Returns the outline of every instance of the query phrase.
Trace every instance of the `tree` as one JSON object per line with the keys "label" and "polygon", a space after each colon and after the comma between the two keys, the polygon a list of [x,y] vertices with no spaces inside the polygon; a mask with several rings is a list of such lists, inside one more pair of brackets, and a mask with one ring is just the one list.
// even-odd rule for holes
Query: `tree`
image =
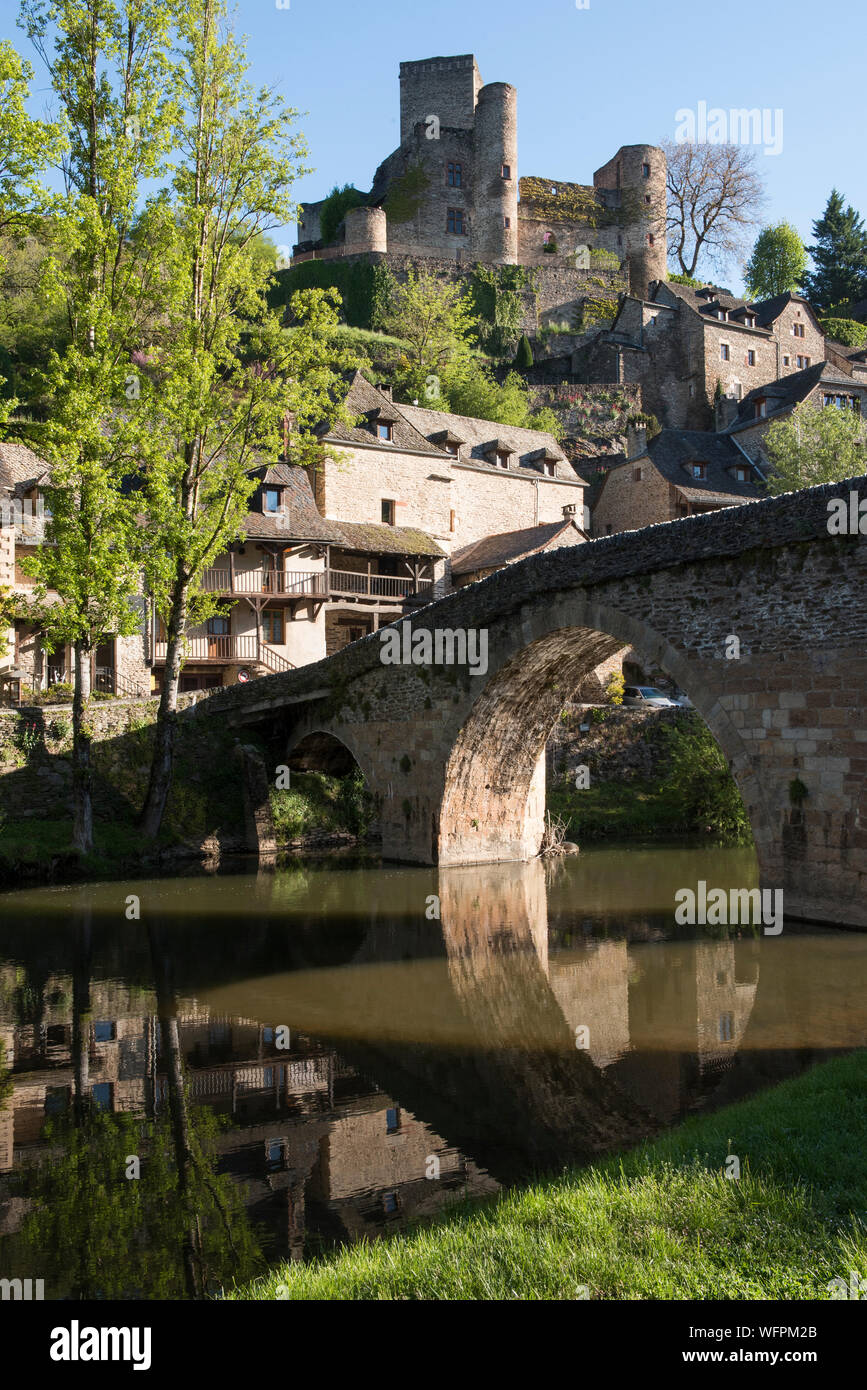
{"label": "tree", "polygon": [[529,339],[526,334],[522,334],[518,346],[514,364],[516,369],[525,370],[533,366],[534,359],[531,345]]}
{"label": "tree", "polygon": [[246,81],[247,62],[242,46],[227,27],[223,0],[189,0],[178,21],[179,43],[171,79],[177,108],[171,139],[178,155],[171,204],[174,234],[163,258],[165,293],[161,319],[148,347],[146,371],[153,384],[147,404],[149,444],[145,455],[143,492],[148,516],[147,577],[167,633],[167,653],[149,782],[141,819],[144,834],[152,839],[159,831],[171,782],[179,682],[188,633],[207,613],[211,600],[202,591],[203,573],[229,542],[241,536],[254,484],[250,469],[281,451],[284,417],[293,417],[290,462],[314,464],[322,452],[315,426],[338,417],[346,387],[340,372],[356,359],[333,349],[339,299],[335,291],[303,290],[290,301],[296,332],[286,335],[267,301],[271,281],[255,251],[262,235],[292,219],[291,184],[303,173],[304,141],[293,129],[296,114],[268,89],[254,91]]}
{"label": "tree", "polygon": [[867,232],[862,219],[852,206],[844,207],[844,196],[833,188],[822,217],[812,224],[815,244],[808,249],[815,269],[806,275],[803,282],[806,295],[819,310],[826,310],[840,301],[849,300],[854,303],[867,295]]}
{"label": "tree", "polygon": [[52,202],[40,179],[40,170],[59,159],[65,144],[61,125],[30,118],[26,107],[33,70],[31,65],[22,59],[7,40],[0,42],[0,235],[18,235],[33,228],[39,216]]}
{"label": "tree", "polygon": [[772,467],[767,480],[768,489],[773,493],[780,493],[862,475],[867,467],[863,420],[852,410],[827,407],[819,409],[805,402],[798,406],[789,419],[773,422],[765,436],[764,447]]}
{"label": "tree", "polygon": [[667,229],[669,254],[684,275],[693,276],[700,260],[719,266],[741,256],[749,229],[756,225],[764,196],[764,185],[756,169],[754,153],[746,147],[727,144],[679,143],[666,141],[668,206]]}
{"label": "tree", "polygon": [[[67,189],[55,221],[56,238],[42,273],[42,293],[65,313],[69,343],[64,353],[53,352],[35,391],[47,407],[44,418],[23,423],[21,429],[51,466],[46,542],[25,565],[37,580],[40,595],[52,589],[60,599],[47,610],[46,648],[70,644],[74,655],[73,746],[73,847],[83,854],[92,848],[93,821],[90,734],[87,719],[92,651],[105,636],[132,634],[141,620],[132,597],[138,588],[139,533],[136,498],[128,483],[138,470],[145,440],[128,361],[153,304],[153,289],[162,270],[158,215],[143,218],[136,209],[141,182],[159,172],[165,149],[164,49],[167,8],[156,0],[26,0],[21,12],[27,31],[47,68],[64,115],[69,141],[65,167]],[[140,140],[140,121],[156,125],[153,139]]]}
{"label": "tree", "polygon": [[365,195],[351,185],[346,183],[342,188],[335,186],[324,201],[320,213],[321,239],[326,246],[333,242],[340,224],[348,211],[365,203]]}
{"label": "tree", "polygon": [[445,374],[466,366],[471,356],[471,346],[477,326],[470,295],[452,282],[427,269],[409,267],[405,281],[390,280],[384,317],[384,329],[409,345],[395,372],[395,389],[404,400],[422,397],[434,408],[438,408]]}
{"label": "tree", "polygon": [[748,294],[754,300],[765,300],[791,292],[796,292],[802,284],[807,265],[806,249],[797,231],[792,225],[783,221],[761,231],[755,243],[751,257],[745,268],[745,280]]}

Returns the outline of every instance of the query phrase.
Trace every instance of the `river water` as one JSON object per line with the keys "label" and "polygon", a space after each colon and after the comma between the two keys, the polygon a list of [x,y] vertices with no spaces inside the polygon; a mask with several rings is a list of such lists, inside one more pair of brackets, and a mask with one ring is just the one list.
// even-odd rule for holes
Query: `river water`
{"label": "river water", "polygon": [[726,1104],[867,1042],[867,935],[787,923],[776,937],[757,927],[684,927],[675,925],[675,892],[685,886],[750,887],[757,881],[753,851],[632,845],[591,849],[567,861],[440,870],[397,867],[355,857],[293,862],[289,867],[22,891],[0,895],[0,1277],[43,1279],[45,1297],[194,1297],[216,1292],[280,1259],[308,1259],[337,1243],[384,1235],[455,1202],[638,1143],[692,1113]]}

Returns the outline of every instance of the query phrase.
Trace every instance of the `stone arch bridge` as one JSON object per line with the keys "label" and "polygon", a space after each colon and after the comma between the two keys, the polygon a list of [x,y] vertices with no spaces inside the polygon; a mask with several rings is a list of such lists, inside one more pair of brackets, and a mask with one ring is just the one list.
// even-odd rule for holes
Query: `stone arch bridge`
{"label": "stone arch bridge", "polygon": [[539,851],[543,827],[544,746],[563,706],[586,674],[627,644],[664,669],[689,696],[728,758],[753,826],[763,886],[784,888],[787,916],[867,926],[867,541],[863,535],[829,535],[829,501],[857,491],[867,497],[867,479],[855,479],[534,556],[425,607],[408,620],[407,638],[455,631],[487,636],[487,667],[454,664],[383,664],[383,634],[373,634],[321,663],[212,694],[189,709],[186,717],[216,717],[262,734],[277,764],[327,767],[335,752],[355,758],[380,806],[385,857],[406,862],[447,865],[533,858]]}

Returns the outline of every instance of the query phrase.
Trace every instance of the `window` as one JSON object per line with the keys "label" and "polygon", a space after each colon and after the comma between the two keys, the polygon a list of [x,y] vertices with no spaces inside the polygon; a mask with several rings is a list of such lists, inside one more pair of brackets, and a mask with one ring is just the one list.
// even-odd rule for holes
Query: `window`
{"label": "window", "polygon": [[703,480],[706,476],[706,466],[704,463],[694,462],[690,466],[691,476],[697,480]]}
{"label": "window", "polygon": [[794,337],[803,339],[805,336],[805,325],[800,322],[793,323],[792,332]]}
{"label": "window", "polygon": [[747,327],[752,328],[756,327],[756,322],[755,317],[751,316],[747,316],[745,319],[745,323]]}
{"label": "window", "polygon": [[756,354],[754,350],[748,350],[746,354],[746,364],[749,366],[756,366]]}
{"label": "window", "polygon": [[612,534],[612,525],[607,523],[606,528],[606,534],[608,535]]}
{"label": "window", "polygon": [[556,464],[552,461],[545,461],[543,464],[543,471],[544,475],[552,478],[556,476]]}
{"label": "window", "polygon": [[464,213],[464,209],[450,208],[447,211],[447,232],[451,234],[460,235],[465,235]]}
{"label": "window", "polygon": [[397,1192],[388,1192],[383,1195],[383,1208],[386,1215],[392,1215],[397,1213],[399,1206]]}
{"label": "window", "polygon": [[447,166],[447,182],[449,186],[458,187],[462,187],[462,164],[450,162]]}
{"label": "window", "polygon": [[755,418],[765,418],[767,414],[767,402],[765,398],[760,398],[755,401]]}
{"label": "window", "polygon": [[787,367],[790,366],[791,359],[789,355],[783,355],[783,365]]}
{"label": "window", "polygon": [[500,451],[498,450],[495,455],[496,466],[503,468],[508,469],[510,456],[509,451]]}
{"label": "window", "polygon": [[798,355],[796,359],[798,370],[807,368],[811,365],[812,359],[808,356]]}
{"label": "window", "polygon": [[381,503],[381,520],[384,525],[394,526],[395,522],[395,500],[383,499]]}
{"label": "window", "polygon": [[503,179],[510,180],[511,178],[511,167],[507,164],[502,165],[502,175]]}
{"label": "window", "polygon": [[504,228],[509,229],[511,226],[511,220],[509,216],[504,216]]}
{"label": "window", "polygon": [[94,1025],[94,1039],[96,1043],[114,1041],[116,1038],[116,1025],[112,1022],[96,1022]]}
{"label": "window", "polygon": [[264,509],[266,513],[277,513],[280,509],[281,494],[279,489],[273,488],[266,488],[264,492]]}
{"label": "window", "polygon": [[641,482],[643,479],[643,469],[640,467],[636,467],[633,471],[633,482]]}
{"label": "window", "polygon": [[94,1104],[98,1110],[112,1110],[112,1096],[113,1088],[111,1083],[106,1082],[97,1084],[92,1087],[92,1096]]}
{"label": "window", "polygon": [[655,242],[654,234],[648,232],[647,239],[647,244],[650,248],[654,246]]}
{"label": "window", "polygon": [[69,1087],[63,1086],[59,1087],[48,1087],[45,1094],[44,1109],[46,1115],[51,1116],[61,1114],[68,1108],[70,1097]]}
{"label": "window", "polygon": [[207,626],[208,636],[215,637],[230,635],[230,621],[228,617],[224,615],[217,615],[207,620]]}
{"label": "window", "polygon": [[720,1041],[731,1041],[733,1037],[733,1015],[729,1013],[720,1014],[719,1023],[719,1037]]}
{"label": "window", "polygon": [[730,346],[726,343],[720,343],[720,361],[730,361]]}
{"label": "window", "polygon": [[279,1139],[268,1141],[266,1148],[267,1152],[267,1161],[269,1165],[276,1166],[281,1165],[283,1160],[283,1141]]}
{"label": "window", "polygon": [[454,533],[456,526],[456,514],[455,510],[450,510],[450,523],[449,527],[450,533]]}
{"label": "window", "polygon": [[391,442],[393,439],[393,424],[390,422],[379,422],[377,425],[377,436],[379,439]]}
{"label": "window", "polygon": [[823,405],[826,407],[832,407],[840,409],[850,409],[859,415],[861,412],[861,398],[856,396],[851,396],[843,394],[826,393],[823,398]]}
{"label": "window", "polygon": [[445,451],[453,457],[458,457],[459,453],[459,443],[447,441],[445,445]]}
{"label": "window", "polygon": [[267,609],[262,612],[263,638],[268,645],[283,645],[285,640],[284,613],[282,609]]}
{"label": "window", "polygon": [[651,173],[651,169],[650,164],[646,162],[642,164],[642,174],[644,178],[649,178]]}
{"label": "window", "polygon": [[401,1126],[400,1111],[398,1107],[392,1107],[387,1109],[386,1116],[386,1122],[387,1134],[394,1134],[399,1132]]}
{"label": "window", "polygon": [[644,200],[645,204],[650,204],[651,202],[651,196],[649,195],[644,195]]}
{"label": "window", "polygon": [[735,477],[738,482],[749,482],[751,476],[749,467],[744,466],[738,466],[735,470]]}

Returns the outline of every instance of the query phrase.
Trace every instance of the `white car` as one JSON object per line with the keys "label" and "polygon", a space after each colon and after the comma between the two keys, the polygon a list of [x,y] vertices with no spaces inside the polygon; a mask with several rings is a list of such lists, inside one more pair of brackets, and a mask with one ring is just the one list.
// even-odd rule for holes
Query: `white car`
{"label": "white car", "polygon": [[651,687],[627,686],[624,691],[623,701],[624,707],[640,708],[644,707],[661,708],[678,708],[677,703],[658,689]]}

